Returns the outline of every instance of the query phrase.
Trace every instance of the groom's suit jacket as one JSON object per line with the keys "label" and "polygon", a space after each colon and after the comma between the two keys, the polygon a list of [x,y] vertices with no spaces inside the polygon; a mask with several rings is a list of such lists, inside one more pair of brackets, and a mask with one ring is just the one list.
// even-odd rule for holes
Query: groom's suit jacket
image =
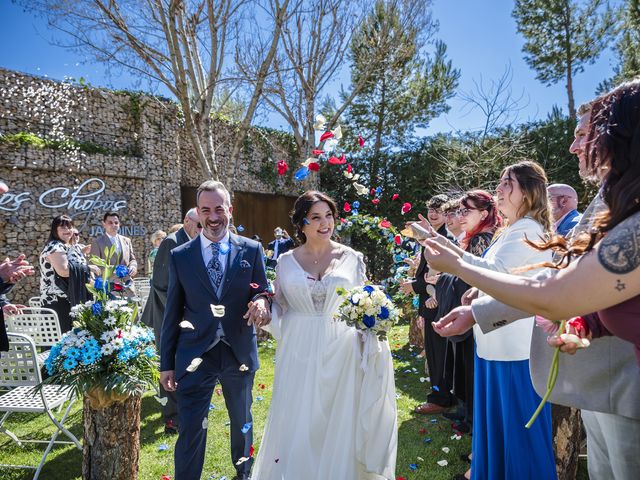
{"label": "groom's suit jacket", "polygon": [[[588,348],[580,350],[574,355],[561,354],[559,358],[559,372],[555,387],[549,400],[557,404],[576,407],[581,409],[615,414],[640,420],[640,371],[637,365],[633,344],[615,337],[603,337],[594,340]],[[472,309],[475,320],[485,334],[493,330],[530,315],[518,309],[499,302],[491,297],[484,296],[472,301]],[[546,342],[547,335],[541,328],[535,327],[531,341],[530,364],[531,379],[538,394],[542,396],[546,391],[548,374],[554,351]],[[596,214],[603,209],[597,196],[585,212],[580,222],[575,228],[576,232],[586,231]],[[556,270],[546,269],[533,277],[543,279],[556,274]]]}
{"label": "groom's suit jacket", "polygon": [[[258,242],[230,233],[230,251],[227,257],[227,264],[219,291],[215,291],[207,272],[202,255],[200,235],[171,251],[169,265],[169,287],[161,334],[161,371],[175,370],[176,381],[184,376],[193,359],[202,356],[217,338],[218,324],[222,323],[225,339],[239,363],[253,372],[259,368],[255,327],[249,326],[243,316],[247,311],[249,301],[257,294],[268,290],[262,248]],[[210,305],[222,305],[226,308],[222,317],[214,317]],[[179,327],[183,320],[190,322],[193,328]]]}

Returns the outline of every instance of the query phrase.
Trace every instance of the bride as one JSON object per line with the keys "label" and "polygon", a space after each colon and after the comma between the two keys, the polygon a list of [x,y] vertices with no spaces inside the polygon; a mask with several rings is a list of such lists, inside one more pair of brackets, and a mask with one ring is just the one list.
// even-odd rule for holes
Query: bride
{"label": "bride", "polygon": [[300,246],[278,258],[273,321],[267,328],[278,340],[273,392],[265,429],[252,478],[259,480],[372,480],[395,479],[397,436],[396,397],[391,357],[388,342],[378,342],[364,360],[362,342],[356,329],[332,318],[342,300],[335,291],[337,287],[350,288],[365,284],[366,276],[362,254],[331,240],[337,215],[336,203],[322,192],[308,191],[295,201],[292,220]]}

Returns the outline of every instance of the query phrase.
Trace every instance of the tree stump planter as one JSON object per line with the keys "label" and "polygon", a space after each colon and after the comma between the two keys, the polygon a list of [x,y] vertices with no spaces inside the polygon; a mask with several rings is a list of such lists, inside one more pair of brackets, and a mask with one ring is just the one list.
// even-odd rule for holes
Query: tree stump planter
{"label": "tree stump planter", "polygon": [[140,447],[140,426],[141,396],[121,397],[111,396],[102,391],[93,390],[84,396],[83,411],[84,433],[82,476],[83,480],[134,480],[138,478]]}
{"label": "tree stump planter", "polygon": [[558,480],[573,480],[576,478],[578,466],[578,458],[580,451],[582,424],[580,410],[573,408],[552,404],[552,425],[554,449],[556,454],[556,464]]}

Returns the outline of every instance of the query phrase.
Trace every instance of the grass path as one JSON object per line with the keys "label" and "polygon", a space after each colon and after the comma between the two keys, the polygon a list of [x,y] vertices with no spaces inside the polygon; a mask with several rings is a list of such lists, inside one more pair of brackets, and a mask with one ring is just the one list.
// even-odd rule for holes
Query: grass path
{"label": "grass path", "polygon": [[[449,480],[455,473],[464,473],[466,466],[459,458],[460,454],[470,452],[471,439],[467,434],[458,440],[450,438],[455,434],[449,422],[441,416],[418,416],[411,413],[413,408],[425,398],[429,384],[424,379],[424,360],[417,357],[418,351],[407,344],[408,326],[399,325],[390,334],[390,343],[394,356],[398,402],[399,443],[396,475],[407,480]],[[172,476],[173,452],[176,436],[164,436],[159,406],[150,393],[142,401],[140,480],[160,480],[163,474]],[[228,419],[223,397],[214,392],[209,419],[208,442],[203,479],[232,479],[234,472],[230,459]],[[261,367],[255,377],[253,413],[255,426],[254,441],[258,455],[265,419],[272,392],[275,344],[270,341],[260,345]],[[71,447],[55,447],[49,456],[40,478],[44,480],[68,480],[81,478],[81,452]],[[53,430],[49,421],[42,416],[22,414],[12,416],[6,426],[19,435],[48,439]],[[44,448],[33,444],[21,449],[4,435],[0,433],[0,463],[37,464]],[[32,479],[33,471],[0,468],[0,480]],[[82,425],[80,402],[76,402],[70,422],[72,432],[80,437]],[[441,460],[447,460],[449,465],[442,467],[436,463]]]}

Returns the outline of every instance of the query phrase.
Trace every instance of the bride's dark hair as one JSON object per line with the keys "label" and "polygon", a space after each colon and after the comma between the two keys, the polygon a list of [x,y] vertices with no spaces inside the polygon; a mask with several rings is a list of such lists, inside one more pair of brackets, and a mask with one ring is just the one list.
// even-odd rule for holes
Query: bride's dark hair
{"label": "bride's dark hair", "polygon": [[329,206],[335,221],[338,217],[338,212],[334,200],[324,193],[317,191],[307,191],[297,198],[292,211],[290,215],[292,223],[295,229],[295,236],[300,244],[304,244],[306,241],[306,237],[302,231],[304,224],[304,220],[314,204],[320,202],[325,202]]}

